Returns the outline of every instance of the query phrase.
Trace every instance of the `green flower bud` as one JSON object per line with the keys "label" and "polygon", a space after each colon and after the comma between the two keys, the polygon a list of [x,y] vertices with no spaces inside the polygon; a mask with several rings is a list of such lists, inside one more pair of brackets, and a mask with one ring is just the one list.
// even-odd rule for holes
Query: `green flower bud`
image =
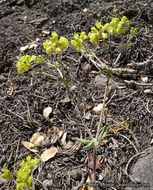
{"label": "green flower bud", "polygon": [[126,26],[130,25],[129,24],[129,21],[126,16],[123,16],[121,20],[122,23]]}
{"label": "green flower bud", "polygon": [[47,55],[51,55],[52,51],[52,47],[48,47],[47,49],[46,47],[46,53]]}
{"label": "green flower bud", "polygon": [[57,53],[55,54],[60,54],[62,50],[62,49],[58,47],[59,48],[56,48],[55,52]]}
{"label": "green flower bud", "polygon": [[0,176],[4,179],[9,180],[13,180],[12,174],[11,173],[9,169],[4,169],[4,171],[2,175]]}
{"label": "green flower bud", "polygon": [[107,29],[111,26],[109,25],[111,24],[107,23],[103,26],[102,31],[104,31],[109,30]]}
{"label": "green flower bud", "polygon": [[91,28],[92,33],[97,33],[98,34],[99,33],[97,29],[94,27]]}
{"label": "green flower bud", "polygon": [[28,185],[31,186],[33,179],[31,175],[28,179]]}
{"label": "green flower bud", "polygon": [[115,32],[114,27],[110,26],[107,30],[110,35],[114,35]]}
{"label": "green flower bud", "polygon": [[103,26],[100,21],[97,21],[95,25],[99,30],[101,30]]}
{"label": "green flower bud", "polygon": [[61,48],[66,49],[68,47],[69,43],[67,39],[63,37],[60,37],[59,42],[59,44],[63,47]]}
{"label": "green flower bud", "polygon": [[85,32],[81,32],[80,37],[82,40],[86,40],[88,38]]}
{"label": "green flower bud", "polygon": [[117,31],[116,29],[117,33],[117,34],[121,34],[125,33],[125,29],[123,27],[122,23],[120,22],[117,27]]}
{"label": "green flower bud", "polygon": [[77,46],[77,41],[75,40],[71,40],[72,47],[73,46],[76,50]]}
{"label": "green flower bud", "polygon": [[53,42],[59,41],[58,40],[58,34],[56,32],[52,32],[52,35],[53,39],[52,37]]}
{"label": "green flower bud", "polygon": [[29,62],[35,61],[36,60],[36,56],[31,56],[29,60]]}
{"label": "green flower bud", "polygon": [[52,42],[50,40],[46,40],[43,44],[44,49],[46,49],[51,46],[52,46]]}
{"label": "green flower bud", "polygon": [[88,35],[90,39],[90,42],[93,43],[95,42],[96,36],[94,33],[89,33]]}
{"label": "green flower bud", "polygon": [[25,189],[28,187],[26,183],[24,182],[20,183],[19,182],[16,186],[16,190],[20,190]]}
{"label": "green flower bud", "polygon": [[115,26],[119,23],[119,18],[113,18],[111,22],[110,21],[110,25]]}
{"label": "green flower bud", "polygon": [[79,34],[78,33],[74,35],[74,39],[77,40],[79,40]]}
{"label": "green flower bud", "polygon": [[108,38],[108,34],[106,33],[102,33],[102,37],[103,39],[107,39]]}

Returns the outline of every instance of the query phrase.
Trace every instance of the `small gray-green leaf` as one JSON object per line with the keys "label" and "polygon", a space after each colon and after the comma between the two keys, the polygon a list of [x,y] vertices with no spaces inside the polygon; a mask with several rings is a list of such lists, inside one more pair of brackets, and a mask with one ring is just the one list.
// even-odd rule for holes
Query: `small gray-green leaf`
{"label": "small gray-green leaf", "polygon": [[76,138],[77,141],[81,143],[85,143],[83,144],[88,143],[91,141],[84,139]]}
{"label": "small gray-green leaf", "polygon": [[90,143],[83,147],[83,149],[88,149],[93,145],[93,141],[90,142]]}
{"label": "small gray-green leaf", "polygon": [[106,131],[106,127],[104,127],[103,132],[102,130],[101,137],[98,139],[101,140],[106,136],[107,132]]}

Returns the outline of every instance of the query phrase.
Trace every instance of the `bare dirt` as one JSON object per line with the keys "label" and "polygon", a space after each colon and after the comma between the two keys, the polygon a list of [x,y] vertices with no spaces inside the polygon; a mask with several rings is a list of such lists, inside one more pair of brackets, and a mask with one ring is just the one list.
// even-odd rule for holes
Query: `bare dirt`
{"label": "bare dirt", "polygon": [[[33,70],[19,75],[15,67],[15,63],[20,52],[20,48],[38,39],[36,49],[28,50],[24,53],[31,55],[42,55],[51,62],[53,63],[55,56],[47,57],[43,48],[42,44],[50,35],[42,31],[54,31],[70,40],[74,33],[83,31],[90,32],[90,28],[94,25],[95,21],[101,19],[105,22],[111,18],[116,16],[121,17],[125,15],[132,22],[132,26],[139,28],[139,32],[134,38],[132,42],[132,46],[123,53],[115,66],[116,68],[133,69],[134,73],[126,72],[118,73],[114,73],[110,83],[111,89],[108,95],[107,105],[108,119],[108,134],[104,141],[98,148],[98,157],[102,166],[97,171],[96,181],[98,185],[94,189],[113,189],[122,190],[126,188],[113,185],[114,184],[127,184],[133,182],[132,168],[141,155],[150,154],[149,160],[153,158],[148,151],[153,137],[153,31],[153,2],[140,0],[116,1],[106,0],[102,1],[82,0],[65,0],[61,1],[37,0],[31,2],[28,8],[22,0],[5,1],[0,1],[0,171],[7,166],[12,171],[18,167],[18,163],[21,159],[25,159],[28,154],[34,157],[39,157],[44,150],[52,146],[57,147],[59,151],[56,156],[45,163],[41,162],[38,167],[34,172],[35,186],[35,190],[68,189],[88,189],[83,186],[91,175],[91,170],[88,166],[92,153],[92,149],[87,151],[83,150],[81,145],[75,141],[75,137],[80,137],[87,138],[89,135],[76,111],[76,105],[69,101],[64,102],[66,95],[66,90],[64,86],[60,85],[55,88],[51,86],[58,81],[58,73],[53,69],[44,71],[51,76],[35,74]],[[82,56],[72,48],[68,48],[63,55],[63,60],[65,67],[66,77],[71,79],[70,86],[73,91],[73,98],[75,98],[83,119],[91,133],[96,135],[96,127],[100,117],[94,113],[92,108],[102,102],[104,94],[105,80],[104,76],[97,77],[97,68],[93,64],[88,57]],[[66,139],[66,143],[71,143],[70,149],[66,149],[63,145],[60,139],[54,140],[55,134],[51,132],[48,144],[39,147],[39,153],[33,153],[28,150],[22,145],[21,141],[29,141],[32,135],[36,132],[40,132],[48,134],[48,130],[54,127],[59,128],[63,133],[67,133]],[[110,44],[109,51],[112,63],[116,60],[119,51]],[[0,189],[5,189],[14,190],[16,185],[12,182],[0,182]],[[49,106],[53,107],[53,111],[48,120],[43,117],[43,109]],[[98,50],[96,55],[102,60],[106,60],[106,56],[102,45]],[[148,82],[144,83],[141,79],[145,76],[148,77]],[[102,186],[99,184],[112,184],[111,187]],[[91,70],[86,70],[86,65],[91,66]],[[113,43],[117,43],[116,39],[111,39]],[[141,179],[141,183],[148,181]]]}

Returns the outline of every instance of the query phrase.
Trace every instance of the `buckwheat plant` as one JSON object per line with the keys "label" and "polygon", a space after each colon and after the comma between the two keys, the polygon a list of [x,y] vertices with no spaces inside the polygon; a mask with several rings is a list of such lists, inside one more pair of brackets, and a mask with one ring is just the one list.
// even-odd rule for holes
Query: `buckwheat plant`
{"label": "buckwheat plant", "polygon": [[[96,157],[97,147],[101,144],[102,140],[106,135],[106,124],[107,114],[105,114],[105,109],[106,99],[108,92],[109,81],[112,75],[112,68],[109,66],[111,65],[110,60],[110,55],[109,55],[106,41],[109,37],[113,35],[117,35],[120,36],[121,40],[121,45],[118,47],[121,49],[121,53],[119,55],[127,48],[130,46],[130,42],[131,40],[134,36],[137,31],[137,28],[132,27],[130,31],[130,34],[126,43],[124,45],[123,36],[124,35],[125,35],[129,25],[130,24],[128,19],[126,18],[128,17],[123,16],[121,20],[118,18],[112,18],[111,22],[104,25],[102,25],[101,21],[96,21],[95,26],[91,28],[91,32],[87,35],[85,32],[81,32],[81,34],[75,34],[73,40],[71,40],[71,43],[74,48],[79,51],[84,51],[87,53],[89,53],[95,57],[98,62],[102,63],[99,58],[95,55],[94,51],[90,50],[86,44],[85,41],[89,38],[91,44],[94,44],[95,46],[99,46],[101,42],[103,42],[104,47],[107,58],[107,65],[106,69],[100,71],[99,73],[106,72],[106,76],[107,78],[104,96],[103,102],[103,106],[101,110],[100,118],[95,138],[91,137],[90,136],[91,140],[77,138],[75,139],[83,144],[88,144],[82,148],[87,149],[93,147],[93,176],[92,180],[94,184],[95,183],[96,173]],[[118,57],[117,59],[119,59],[119,56]]]}
{"label": "buckwheat plant", "polygon": [[33,56],[28,55],[22,56],[20,56],[18,61],[16,64],[17,70],[19,74],[22,74],[30,69],[32,69],[36,71],[37,73],[41,73],[41,72],[36,70],[35,68],[35,64],[46,64],[44,65],[50,68],[56,68],[61,78],[54,86],[55,88],[58,84],[63,83],[65,86],[68,94],[70,97],[70,92],[69,88],[67,84],[69,81],[69,79],[65,78],[64,72],[64,68],[62,60],[62,54],[61,56],[62,51],[68,47],[69,43],[67,39],[63,37],[58,38],[60,37],[58,35],[56,32],[52,32],[52,37],[51,37],[43,43],[43,46],[45,50],[47,55],[52,55],[50,54],[55,53],[57,56],[58,61],[54,62],[55,63],[50,63],[46,61],[45,60],[41,55],[37,56],[33,55]]}
{"label": "buckwheat plant", "polygon": [[6,168],[1,176],[4,179],[11,180],[15,181],[16,185],[16,189],[14,190],[23,190],[21,189],[27,190],[31,190],[32,182],[33,182],[32,171],[34,170],[35,166],[39,164],[40,160],[37,158],[31,159],[31,157],[29,156],[27,156],[26,161],[22,160],[19,165],[20,165],[20,169],[19,169],[15,171],[16,175],[16,181],[10,171]]}

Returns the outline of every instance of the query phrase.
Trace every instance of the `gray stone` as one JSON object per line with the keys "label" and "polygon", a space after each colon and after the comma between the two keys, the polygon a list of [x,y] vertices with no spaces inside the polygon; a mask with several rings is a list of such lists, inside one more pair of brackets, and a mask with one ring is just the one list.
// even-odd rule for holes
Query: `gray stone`
{"label": "gray stone", "polygon": [[139,159],[135,164],[132,170],[132,176],[131,174],[132,179],[138,182],[138,185],[140,182],[140,186],[136,187],[127,187],[126,190],[153,190],[153,147],[150,147],[149,150],[149,154]]}

